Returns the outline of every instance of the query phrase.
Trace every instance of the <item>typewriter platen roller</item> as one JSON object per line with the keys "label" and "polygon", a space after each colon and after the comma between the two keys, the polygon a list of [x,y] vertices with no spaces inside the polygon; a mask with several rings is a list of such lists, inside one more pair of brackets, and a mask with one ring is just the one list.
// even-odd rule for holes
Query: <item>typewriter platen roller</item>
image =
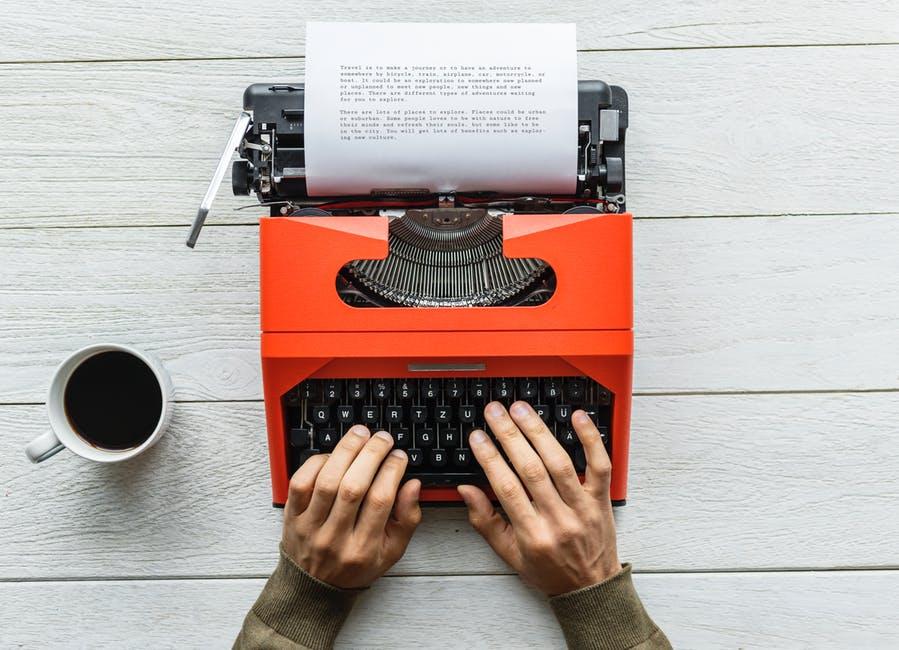
{"label": "typewriter platen roller", "polygon": [[[254,193],[269,214],[260,220],[260,293],[263,375],[274,505],[284,504],[290,472],[310,453],[327,452],[353,420],[388,430],[413,461],[408,473],[425,481],[421,499],[432,502],[459,501],[453,484],[484,479],[466,457],[467,433],[480,422],[485,401],[524,399],[551,415],[548,424],[582,471],[584,462],[565,419],[573,406],[593,407],[613,463],[612,498],[617,505],[625,501],[633,341],[632,322],[631,217],[625,210],[624,147],[628,118],[627,95],[622,88],[597,81],[580,81],[578,94],[577,155],[572,157],[577,192],[568,196],[480,191],[435,194],[404,188],[353,196],[309,196],[306,186],[304,85],[253,84],[244,92],[244,108],[234,128],[186,243],[192,247],[236,149],[240,158],[230,166],[234,194]],[[556,385],[588,387],[588,393],[545,392]],[[474,386],[488,386],[487,396],[476,393]]]}

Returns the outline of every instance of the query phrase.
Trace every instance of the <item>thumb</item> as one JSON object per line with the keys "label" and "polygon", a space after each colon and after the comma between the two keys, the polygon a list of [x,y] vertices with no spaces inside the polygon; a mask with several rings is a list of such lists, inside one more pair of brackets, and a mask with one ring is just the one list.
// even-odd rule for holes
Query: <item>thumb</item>
{"label": "thumb", "polygon": [[469,485],[460,485],[457,489],[468,509],[469,521],[474,529],[482,536],[496,553],[512,568],[516,571],[520,570],[521,558],[513,528],[495,509],[486,494],[479,488]]}
{"label": "thumb", "polygon": [[404,484],[400,489],[397,495],[393,515],[388,521],[386,526],[387,544],[393,556],[398,560],[404,552],[414,532],[421,521],[422,514],[419,502],[421,483],[418,479],[413,479]]}

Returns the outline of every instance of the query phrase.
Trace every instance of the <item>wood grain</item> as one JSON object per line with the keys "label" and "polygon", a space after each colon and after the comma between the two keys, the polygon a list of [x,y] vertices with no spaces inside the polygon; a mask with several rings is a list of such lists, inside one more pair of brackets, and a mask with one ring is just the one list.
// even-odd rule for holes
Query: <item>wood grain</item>
{"label": "wood grain", "polygon": [[[639,220],[635,225],[636,362],[635,387],[638,392],[875,389],[899,388],[899,258],[894,253],[899,236],[899,219],[890,215],[753,219]],[[97,341],[129,342],[159,355],[173,376],[177,399],[261,399],[258,344],[257,235],[256,227],[209,227],[194,252],[182,245],[186,228],[110,228],[5,230],[0,238],[0,258],[4,259],[0,294],[0,402],[42,402],[55,365],[80,346]]]}
{"label": "wood grain", "polygon": [[800,44],[899,42],[899,22],[889,3],[871,0],[851,4],[830,0],[816,3],[813,12],[801,0],[753,2],[743,6],[727,6],[708,0],[689,3],[667,0],[654,3],[651,12],[640,2],[595,3],[584,0],[570,0],[550,8],[538,0],[509,4],[468,2],[464,0],[365,0],[353,2],[267,2],[265,11],[256,10],[240,0],[177,0],[166,3],[103,0],[90,3],[12,0],[4,4],[6,19],[0,23],[0,61],[54,61],[163,58],[295,56],[305,53],[305,21],[466,22],[577,22],[580,49],[668,48]]}
{"label": "wood grain", "polygon": [[[634,402],[629,504],[617,510],[620,556],[643,571],[719,570],[775,568],[898,567],[894,541],[899,535],[899,446],[894,445],[899,417],[899,393],[886,394],[639,397]],[[0,505],[0,579],[38,578],[224,576],[257,577],[267,574],[275,557],[282,511],[271,508],[261,403],[177,404],[172,429],[157,447],[132,462],[101,467],[67,452],[37,467],[28,463],[21,449],[46,427],[43,409],[37,406],[0,406]],[[394,569],[402,575],[504,573],[508,571],[470,528],[461,509],[429,510],[405,558]]]}
{"label": "wood grain", "polygon": [[[899,96],[899,79],[894,73],[899,46],[582,53],[580,57],[580,78],[596,77],[624,85],[630,94],[632,111],[628,136],[628,206],[639,217],[869,212],[896,211],[899,189],[889,171],[899,166],[899,114],[893,109]],[[0,222],[3,226],[181,224],[190,223],[240,106],[242,90],[252,81],[298,81],[304,76],[302,59],[163,62],[0,66],[0,104],[12,133],[35,134],[25,147],[6,147],[0,154]],[[253,204],[254,199],[231,197],[228,185],[222,188],[211,222],[252,222],[259,208],[234,214],[234,207]]]}
{"label": "wood grain", "polygon": [[[648,611],[677,648],[808,648],[894,648],[899,620],[894,604],[899,598],[899,572],[893,571],[636,575],[634,581]],[[199,647],[227,647],[233,641],[245,615],[265,581],[228,578],[224,580],[121,581],[0,584],[0,625],[4,630],[4,643],[14,646],[67,646],[132,648]],[[563,643],[558,625],[544,601],[510,576],[384,578],[360,599],[338,639],[337,647],[346,648],[535,648],[560,647]]]}

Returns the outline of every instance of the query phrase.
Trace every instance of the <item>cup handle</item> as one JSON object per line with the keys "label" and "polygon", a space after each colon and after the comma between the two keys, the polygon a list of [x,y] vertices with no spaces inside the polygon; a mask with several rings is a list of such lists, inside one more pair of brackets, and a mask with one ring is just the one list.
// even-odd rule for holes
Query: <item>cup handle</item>
{"label": "cup handle", "polygon": [[25,452],[29,459],[33,463],[39,463],[49,458],[65,448],[53,431],[48,431],[30,442],[26,447]]}

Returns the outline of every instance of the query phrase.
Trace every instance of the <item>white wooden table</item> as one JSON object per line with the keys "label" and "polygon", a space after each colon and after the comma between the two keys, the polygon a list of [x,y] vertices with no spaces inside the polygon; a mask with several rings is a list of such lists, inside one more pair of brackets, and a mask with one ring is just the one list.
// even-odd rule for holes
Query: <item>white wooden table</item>
{"label": "white wooden table", "polygon": [[[580,75],[622,84],[630,92],[629,206],[635,214],[636,366],[629,504],[617,512],[622,557],[637,567],[636,583],[651,613],[678,647],[899,647],[899,100],[899,10],[893,2],[765,0],[728,9],[721,1],[480,3],[474,0],[249,3],[236,0],[103,1],[6,0],[0,22],[0,98],[5,126],[0,158],[0,635],[1,646],[221,647],[229,644],[274,562],[281,512],[270,508],[258,357],[256,211],[232,212],[241,203],[222,190],[215,215],[193,253],[182,242],[248,82],[302,80],[305,20],[571,21],[578,23]],[[344,646],[524,647],[560,644],[561,637],[545,604],[510,576],[456,511],[430,511],[406,556],[358,605],[339,641]],[[100,467],[66,453],[38,467],[27,463],[22,446],[47,427],[42,401],[54,364],[81,344],[108,340],[134,343],[160,356],[173,375],[178,401],[171,433],[146,456],[120,466]]]}

